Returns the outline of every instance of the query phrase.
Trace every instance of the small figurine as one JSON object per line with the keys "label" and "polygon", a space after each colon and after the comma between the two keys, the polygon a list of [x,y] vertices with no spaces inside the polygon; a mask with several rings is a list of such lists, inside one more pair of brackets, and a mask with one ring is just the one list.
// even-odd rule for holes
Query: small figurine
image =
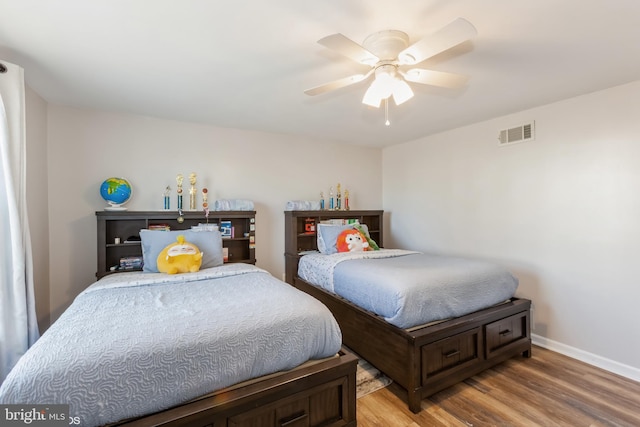
{"label": "small figurine", "polygon": [[341,185],[339,182],[337,185],[336,205],[336,210],[341,210]]}
{"label": "small figurine", "polygon": [[169,210],[170,208],[170,194],[171,190],[170,186],[167,186],[164,192],[164,210]]}
{"label": "small figurine", "polygon": [[197,199],[196,192],[196,174],[192,172],[189,176],[190,185],[191,185],[189,192],[190,198],[190,204],[189,209],[193,211],[197,210],[196,209],[196,197]]}
{"label": "small figurine", "polygon": [[345,202],[344,204],[345,210],[349,211],[350,210],[349,203],[349,190],[347,189],[345,189]]}
{"label": "small figurine", "polygon": [[183,206],[183,197],[182,192],[183,176],[182,174],[178,174],[176,178],[177,184],[177,210],[181,210]]}
{"label": "small figurine", "polygon": [[325,205],[324,192],[320,192],[320,208],[321,210],[325,210]]}

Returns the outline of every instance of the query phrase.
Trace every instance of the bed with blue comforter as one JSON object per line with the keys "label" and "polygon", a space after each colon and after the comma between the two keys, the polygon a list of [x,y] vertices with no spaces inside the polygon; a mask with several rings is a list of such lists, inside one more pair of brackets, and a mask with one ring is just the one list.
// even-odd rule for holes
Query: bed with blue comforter
{"label": "bed with blue comforter", "polygon": [[[333,211],[285,211],[285,268],[287,281],[299,289],[315,297],[329,308],[340,325],[344,344],[392,379],[407,391],[408,408],[414,413],[421,412],[423,399],[506,360],[520,355],[531,357],[531,301],[517,296],[518,279],[502,265],[482,259],[396,249],[384,249],[384,212],[379,210]],[[372,249],[361,252],[339,252],[339,235],[351,233],[355,228]],[[309,222],[315,224],[315,233],[309,233],[306,226]]]}
{"label": "bed with blue comforter", "polygon": [[0,387],[0,403],[70,404],[70,416],[80,420],[82,425],[101,425],[160,411],[243,381],[294,368],[307,361],[337,355],[341,346],[341,332],[335,319],[326,307],[315,299],[275,278],[262,269],[246,264],[228,264],[194,273],[172,275],[139,272],[114,274],[101,279],[85,290],[19,361]]}
{"label": "bed with blue comforter", "polygon": [[518,286],[518,280],[508,271],[497,264],[476,259],[430,254],[398,249],[382,249],[377,251],[335,253],[327,255],[318,253],[303,256],[299,261],[298,272],[299,277],[330,292],[337,294],[359,306],[380,316],[392,325],[405,329],[436,321],[458,317],[505,301],[513,297]]}

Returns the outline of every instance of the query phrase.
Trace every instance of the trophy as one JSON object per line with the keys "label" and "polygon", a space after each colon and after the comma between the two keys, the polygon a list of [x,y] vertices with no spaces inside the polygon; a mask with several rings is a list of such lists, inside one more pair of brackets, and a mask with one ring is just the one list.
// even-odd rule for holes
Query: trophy
{"label": "trophy", "polygon": [[341,210],[341,185],[339,182],[337,185],[336,204],[336,210]]}
{"label": "trophy", "polygon": [[330,199],[329,208],[330,210],[334,210],[334,202],[333,191],[333,187],[330,187],[329,195]]}
{"label": "trophy", "polygon": [[190,185],[191,185],[189,192],[190,198],[189,208],[192,212],[196,210],[196,186],[195,188],[196,182],[196,174],[192,172],[189,176]]}
{"label": "trophy", "polygon": [[181,210],[183,206],[183,197],[182,192],[183,176],[182,174],[178,174],[176,178],[177,186],[177,210]]}
{"label": "trophy", "polygon": [[345,210],[349,211],[350,210],[349,201],[349,190],[347,189],[345,189],[345,196],[344,201],[345,201],[344,205]]}
{"label": "trophy", "polygon": [[320,209],[323,210],[325,209],[325,205],[324,192],[320,192]]}
{"label": "trophy", "polygon": [[202,203],[203,209],[205,213],[206,222],[208,223],[209,212],[208,197],[208,189],[203,187],[202,192],[202,197],[203,201]]}
{"label": "trophy", "polygon": [[164,210],[169,210],[170,208],[170,194],[171,190],[170,186],[167,186],[164,192]]}

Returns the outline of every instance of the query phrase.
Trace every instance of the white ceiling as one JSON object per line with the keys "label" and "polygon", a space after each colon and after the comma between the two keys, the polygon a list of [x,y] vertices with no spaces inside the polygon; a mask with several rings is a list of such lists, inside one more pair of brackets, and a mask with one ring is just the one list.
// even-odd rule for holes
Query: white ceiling
{"label": "white ceiling", "polygon": [[[69,106],[131,113],[218,126],[305,136],[309,138],[380,147],[408,141],[434,133],[640,79],[640,0],[333,0],[0,0],[0,58],[23,66],[27,84],[49,102]],[[421,67],[470,75],[468,85],[458,91],[412,84],[416,96],[401,106],[390,105],[391,127],[384,127],[384,111],[360,103],[368,83],[364,82],[311,98],[303,90],[362,71],[362,66],[319,45],[317,39],[340,32],[360,44],[370,33],[394,28],[409,33],[411,44],[459,17],[464,17],[477,28],[478,37],[422,63]]]}

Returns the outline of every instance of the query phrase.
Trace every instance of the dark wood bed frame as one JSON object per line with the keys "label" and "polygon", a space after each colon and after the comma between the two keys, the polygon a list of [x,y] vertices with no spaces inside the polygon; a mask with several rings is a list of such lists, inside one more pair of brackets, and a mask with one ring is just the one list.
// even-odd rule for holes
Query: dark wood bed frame
{"label": "dark wood bed frame", "polygon": [[[277,426],[343,427],[356,425],[356,376],[357,356],[343,349],[337,356],[318,362],[308,363],[289,371],[267,376],[214,392],[184,404],[159,412],[134,419],[123,420],[111,425],[144,426],[199,426],[222,427]],[[134,251],[127,254],[142,254],[139,246],[110,244],[115,236],[128,236],[153,223],[170,223],[173,229],[187,228],[203,219],[201,213],[185,214],[186,219],[182,225],[175,222],[176,214],[168,212],[97,212],[98,224],[98,277],[102,277],[111,263],[107,259],[107,248],[115,259],[123,255],[122,250]],[[249,229],[250,219],[255,217],[255,212],[222,212],[220,217],[235,221],[236,231],[254,233]],[[250,247],[248,238],[238,238],[224,244],[236,245],[229,252],[237,251],[236,257],[246,262],[255,263],[253,251]]]}
{"label": "dark wood bed frame", "polygon": [[380,317],[360,308],[344,299],[310,284],[297,276],[298,262],[302,252],[315,249],[315,238],[307,224],[333,218],[356,219],[368,226],[371,236],[382,247],[383,211],[286,211],[285,216],[285,269],[287,282],[318,299],[328,307],[337,319],[343,333],[343,343],[396,382],[408,392],[408,408],[415,413],[420,412],[422,399],[517,355],[531,358],[530,312],[531,302],[525,299],[513,298],[507,302],[457,318],[409,330],[400,329],[386,322]]}
{"label": "dark wood bed frame", "polygon": [[355,380],[357,357],[344,349],[339,356],[255,381],[249,381],[244,385],[229,387],[182,405],[143,417],[114,424],[126,426],[191,426],[232,427],[269,426],[295,427],[300,426],[325,426],[329,427],[356,426]]}

